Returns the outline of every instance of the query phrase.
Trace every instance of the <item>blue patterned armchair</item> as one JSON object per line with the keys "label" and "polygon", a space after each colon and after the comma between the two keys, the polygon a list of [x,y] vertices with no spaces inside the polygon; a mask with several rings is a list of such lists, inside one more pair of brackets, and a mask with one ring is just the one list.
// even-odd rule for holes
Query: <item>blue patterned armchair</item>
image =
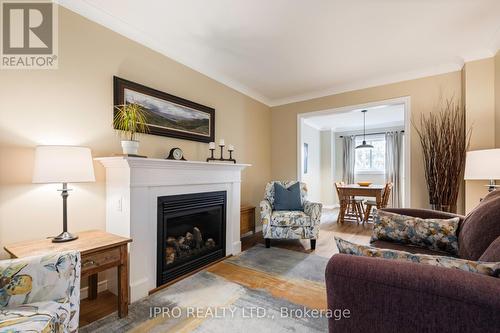
{"label": "blue patterned armchair", "polygon": [[25,258],[0,261],[0,333],[15,332],[60,332],[69,333],[78,331],[79,317],[80,285],[80,275],[81,263],[79,251],[69,251]]}
{"label": "blue patterned armchair", "polygon": [[263,227],[263,236],[266,243],[266,247],[270,247],[270,239],[310,239],[311,245],[311,249],[315,250],[315,245],[318,235],[321,216],[322,204],[318,203],[314,203],[307,201],[307,188],[305,183],[300,183],[301,200],[303,207],[303,211],[280,211],[274,210],[274,183],[278,183],[287,188],[297,183],[297,181],[273,181],[266,184],[265,195],[265,199],[260,203],[261,219]]}

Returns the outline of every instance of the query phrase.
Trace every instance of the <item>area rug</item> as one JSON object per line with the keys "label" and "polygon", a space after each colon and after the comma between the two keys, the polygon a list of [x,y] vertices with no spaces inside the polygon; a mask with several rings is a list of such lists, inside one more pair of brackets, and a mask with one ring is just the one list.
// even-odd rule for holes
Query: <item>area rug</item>
{"label": "area rug", "polygon": [[272,247],[268,249],[261,245],[257,245],[237,256],[231,257],[130,305],[129,316],[119,319],[115,313],[82,328],[80,332],[216,332],[327,332],[326,299],[324,276],[327,259],[316,255]]}

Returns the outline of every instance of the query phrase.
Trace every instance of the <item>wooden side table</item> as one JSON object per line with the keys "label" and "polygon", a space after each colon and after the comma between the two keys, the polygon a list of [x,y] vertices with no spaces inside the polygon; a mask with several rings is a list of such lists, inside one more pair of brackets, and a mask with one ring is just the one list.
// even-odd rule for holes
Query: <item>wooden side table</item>
{"label": "wooden side table", "polygon": [[36,255],[41,255],[53,252],[58,252],[70,250],[78,250],[81,254],[81,278],[87,277],[89,282],[88,299],[95,299],[97,296],[97,273],[101,272],[113,267],[117,267],[118,275],[118,314],[120,318],[128,315],[129,292],[128,252],[127,244],[133,240],[98,230],[91,230],[77,233],[78,239],[73,241],[61,243],[53,243],[49,238],[32,241],[20,242],[5,246],[4,249],[10,254],[12,258],[17,258]]}
{"label": "wooden side table", "polygon": [[241,236],[249,232],[255,233],[255,207],[253,206],[242,206],[240,209],[240,236]]}

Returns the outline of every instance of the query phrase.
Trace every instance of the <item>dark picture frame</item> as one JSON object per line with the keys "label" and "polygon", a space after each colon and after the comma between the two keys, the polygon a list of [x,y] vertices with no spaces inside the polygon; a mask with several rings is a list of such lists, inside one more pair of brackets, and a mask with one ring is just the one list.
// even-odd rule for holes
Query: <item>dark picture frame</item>
{"label": "dark picture frame", "polygon": [[[115,76],[113,77],[114,99],[114,106],[134,102],[143,106],[146,114],[148,134],[208,143],[215,141],[215,109],[146,86]],[[117,112],[113,107],[113,115]]]}

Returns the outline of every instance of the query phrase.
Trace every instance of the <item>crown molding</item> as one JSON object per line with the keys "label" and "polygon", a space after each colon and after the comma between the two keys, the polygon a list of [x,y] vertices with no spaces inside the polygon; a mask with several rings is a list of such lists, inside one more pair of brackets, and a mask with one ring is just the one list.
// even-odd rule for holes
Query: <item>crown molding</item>
{"label": "crown molding", "polygon": [[[497,53],[490,50],[485,50],[468,55],[449,63],[430,66],[423,69],[392,74],[386,76],[355,81],[338,84],[326,89],[317,90],[302,94],[293,95],[282,98],[272,99],[221,73],[194,63],[182,59],[138,29],[110,14],[96,7],[84,0],[54,0],[54,2],[86,18],[161,54],[226,86],[270,107],[274,107],[347,92],[432,76],[453,72],[461,70],[465,62],[493,57]],[[500,29],[492,39],[492,49],[500,50]]]}
{"label": "crown molding", "polygon": [[432,66],[422,70],[405,72],[372,79],[355,81],[336,85],[328,89],[315,91],[304,94],[296,95],[280,99],[272,100],[270,106],[273,107],[282,106],[288,104],[295,103],[342,93],[396,83],[416,79],[437,75],[458,71],[462,69],[464,62],[451,63],[438,66]]}
{"label": "crown molding", "polygon": [[110,14],[96,7],[84,0],[54,0],[54,2],[63,7],[82,16],[107,28],[163,55],[185,66],[210,78],[226,86],[239,92],[270,107],[270,101],[267,97],[240,83],[235,81],[220,73],[212,69],[202,68],[198,65],[192,63],[179,58],[170,51],[166,49],[159,43],[149,37],[138,29]]}

